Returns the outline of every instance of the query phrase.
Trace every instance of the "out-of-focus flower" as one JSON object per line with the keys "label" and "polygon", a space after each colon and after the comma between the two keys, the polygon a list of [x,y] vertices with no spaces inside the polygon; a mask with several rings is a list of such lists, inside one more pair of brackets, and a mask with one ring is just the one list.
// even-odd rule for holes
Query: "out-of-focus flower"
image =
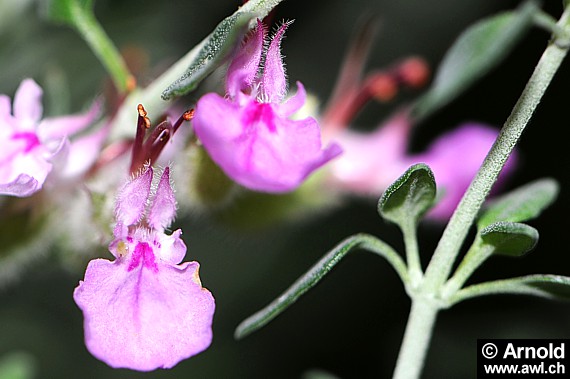
{"label": "out-of-focus flower", "polygon": [[279,45],[289,23],[283,24],[275,34],[264,53],[265,28],[259,20],[257,27],[239,50],[229,66],[226,81],[227,99],[211,92],[198,101],[194,123],[195,133],[211,157],[231,179],[247,188],[258,191],[279,193],[293,190],[299,186],[309,174],[341,153],[340,147],[334,143],[322,150],[320,128],[314,118],[293,120],[289,117],[303,106],[306,95],[303,85],[297,81],[298,90],[295,95],[284,101],[287,90],[287,82]]}
{"label": "out-of-focus flower", "polygon": [[368,133],[353,131],[348,129],[340,132],[335,137],[342,146],[344,151],[344,155],[329,166],[329,170],[334,186],[345,191],[361,195],[379,197],[386,188],[408,168],[408,162],[406,158],[406,153],[411,125],[406,114],[402,113],[392,118],[376,131]]}
{"label": "out-of-focus flower", "polygon": [[[409,152],[410,133],[414,125],[408,110],[398,113],[374,131],[368,133],[358,132],[349,129],[350,122],[369,100],[375,99],[382,102],[392,99],[397,93],[400,86],[418,88],[427,82],[430,70],[424,60],[418,57],[411,57],[398,62],[387,70],[372,72],[363,77],[362,73],[375,28],[374,22],[369,21],[360,30],[348,51],[332,97],[322,116],[323,132],[327,138],[333,138],[343,147],[344,155],[329,165],[330,180],[333,186],[345,192],[377,198],[411,165],[422,162],[430,166],[434,173],[439,193],[439,203],[426,215],[432,219],[445,220],[450,217],[498,135],[498,129],[479,123],[469,123],[461,125],[456,129],[441,136],[424,152],[415,154]],[[501,181],[512,172],[516,164],[516,155],[510,158],[499,179]]]}
{"label": "out-of-focus flower", "polygon": [[13,112],[8,95],[0,95],[0,143],[2,147],[0,151],[0,194],[22,197],[29,196],[41,189],[57,161],[59,175],[65,178],[73,177],[84,173],[95,160],[107,131],[103,129],[70,142],[69,137],[87,128],[95,118],[98,111],[97,104],[85,115],[73,115],[41,120],[43,108],[41,103],[42,89],[31,79],[25,79],[19,87],[14,98]]}
{"label": "out-of-focus flower", "polygon": [[[348,130],[343,131],[336,136],[345,153],[342,157],[331,164],[330,171],[333,183],[345,191],[362,195],[377,197],[411,165],[421,162],[426,163],[433,171],[441,197],[439,202],[428,214],[429,218],[444,220],[450,217],[498,135],[498,130],[490,126],[479,123],[467,123],[441,136],[430,145],[425,152],[414,154],[408,153],[409,133],[413,124],[404,112],[390,120],[378,130],[371,133],[359,133]],[[508,161],[499,179],[501,181],[512,172],[516,165],[516,155],[513,155]]]}
{"label": "out-of-focus flower", "polygon": [[117,198],[115,211],[117,223],[114,232],[115,238],[108,248],[116,259],[112,261],[101,259],[92,260],[87,267],[84,279],[74,291],[74,299],[83,312],[85,320],[85,344],[92,354],[112,367],[148,371],[160,368],[171,368],[179,362],[203,351],[210,345],[212,338],[211,326],[215,307],[214,299],[209,291],[201,286],[198,262],[187,262],[180,264],[186,253],[186,246],[180,237],[181,229],[167,236],[164,231],[174,219],[176,212],[176,203],[170,181],[169,167],[165,169],[159,180],[155,191],[151,191],[153,178],[153,169],[148,165],[139,176],[124,185]]}

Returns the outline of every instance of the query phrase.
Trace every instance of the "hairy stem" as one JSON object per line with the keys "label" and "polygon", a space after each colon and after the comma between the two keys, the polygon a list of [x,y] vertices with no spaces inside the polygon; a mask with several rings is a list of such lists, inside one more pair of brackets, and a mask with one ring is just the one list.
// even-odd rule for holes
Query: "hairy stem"
{"label": "hairy stem", "polygon": [[423,297],[413,298],[409,318],[393,377],[395,379],[413,379],[419,377],[424,365],[438,311],[439,307]]}
{"label": "hairy stem", "polygon": [[[570,1],[565,1],[566,8],[557,24],[558,32],[554,33],[550,42],[494,144],[451,218],[440,240],[426,271],[419,293],[411,293],[412,307],[394,375],[396,379],[408,378],[413,379],[419,378],[425,360],[438,310],[450,304],[437,303],[464,240],[478,212],[539,103],[547,88],[567,53],[570,46]],[[458,292],[463,294],[458,301],[471,295],[467,289]],[[470,292],[481,293],[485,292],[482,287],[474,287]],[[458,277],[455,287],[467,278]],[[476,267],[471,267],[466,271],[472,271]],[[455,294],[446,293],[447,297]]]}
{"label": "hairy stem", "polygon": [[513,150],[552,79],[567,53],[570,42],[570,8],[566,8],[557,25],[565,32],[555,35],[544,52],[525,88],[494,144],[451,218],[440,240],[429,265],[426,271],[426,280],[425,284],[431,291],[436,292],[447,279],[464,240],[480,208],[496,180],[505,163]]}
{"label": "hairy stem", "polygon": [[411,284],[412,286],[416,286],[420,282],[423,275],[420,259],[419,252],[416,229],[417,227],[415,222],[411,222],[402,229],[404,238],[406,254],[406,258]]}

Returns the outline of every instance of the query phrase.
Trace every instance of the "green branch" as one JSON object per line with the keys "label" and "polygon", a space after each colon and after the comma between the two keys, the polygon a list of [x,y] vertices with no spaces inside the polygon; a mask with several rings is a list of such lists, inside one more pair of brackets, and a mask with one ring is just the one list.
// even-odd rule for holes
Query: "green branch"
{"label": "green branch", "polygon": [[242,338],[262,327],[268,323],[280,314],[297,300],[302,295],[317,284],[339,261],[356,248],[361,248],[377,254],[385,258],[391,264],[406,285],[408,281],[408,275],[406,266],[402,259],[393,248],[382,241],[370,235],[362,234],[358,234],[344,240],[329,252],[282,294],[267,306],[245,320],[238,326],[235,332],[235,337],[238,339]]}
{"label": "green branch", "polygon": [[447,279],[458,254],[461,246],[480,208],[490,191],[506,161],[512,152],[519,139],[557,70],[568,52],[568,37],[570,33],[570,8],[566,8],[557,25],[566,32],[554,37],[544,52],[525,88],[502,129],[500,134],[450,220],[438,244],[425,275],[425,285],[436,293]]}

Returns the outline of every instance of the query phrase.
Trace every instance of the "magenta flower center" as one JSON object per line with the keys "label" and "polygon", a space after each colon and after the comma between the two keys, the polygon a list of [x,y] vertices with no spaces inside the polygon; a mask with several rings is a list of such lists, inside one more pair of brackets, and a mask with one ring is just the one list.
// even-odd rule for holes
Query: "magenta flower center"
{"label": "magenta flower center", "polygon": [[155,260],[155,256],[152,247],[148,243],[144,242],[138,242],[132,254],[130,262],[128,267],[128,271],[132,271],[142,265],[142,268],[147,268],[154,272],[158,272],[158,267]]}
{"label": "magenta flower center", "polygon": [[41,144],[36,134],[32,132],[20,132],[12,134],[12,138],[14,140],[23,140],[25,144],[24,148],[24,152],[27,153],[33,149]]}
{"label": "magenta flower center", "polygon": [[262,103],[255,101],[251,101],[247,106],[243,114],[242,125],[257,128],[257,125],[265,125],[270,132],[274,133],[276,132],[275,119],[275,114],[270,103]]}

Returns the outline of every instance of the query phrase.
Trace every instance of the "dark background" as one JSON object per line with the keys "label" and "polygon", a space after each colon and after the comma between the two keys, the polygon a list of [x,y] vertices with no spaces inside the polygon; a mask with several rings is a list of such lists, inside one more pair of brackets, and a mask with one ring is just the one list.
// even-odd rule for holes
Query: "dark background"
{"label": "dark background", "polygon": [[[409,302],[396,275],[386,263],[374,255],[361,252],[348,256],[317,286],[274,322],[240,342],[231,337],[238,323],[277,296],[339,240],[356,232],[372,232],[399,249],[402,245],[399,230],[378,218],[374,201],[350,198],[343,206],[303,221],[284,223],[257,230],[240,230],[203,214],[177,220],[189,248],[187,259],[200,261],[202,283],[213,292],[217,303],[212,346],[206,351],[168,371],[145,373],[111,369],[88,354],[83,343],[82,315],[70,295],[84,272],[63,270],[46,258],[31,265],[19,281],[0,291],[0,358],[19,351],[29,359],[37,378],[175,378],[301,378],[309,369],[323,369],[342,378],[368,378],[391,377],[409,310]],[[368,68],[380,68],[410,54],[423,56],[434,68],[458,34],[472,22],[503,9],[516,8],[518,1],[395,1],[287,0],[280,5],[275,19],[296,19],[283,46],[289,78],[300,81],[324,103],[331,91],[342,57],[355,25],[364,14],[377,13],[381,21],[381,31],[374,44]],[[523,259],[493,258],[475,275],[473,282],[533,273],[551,273],[570,275],[570,251],[563,241],[569,225],[564,217],[569,208],[568,144],[567,140],[570,63],[565,61],[518,145],[522,164],[507,186],[512,188],[541,177],[552,176],[562,184],[559,200],[532,224],[542,236],[536,250]],[[454,378],[476,377],[476,338],[570,338],[570,305],[529,297],[499,296],[467,301],[439,314],[423,377]],[[47,114],[79,110],[104,88],[105,73],[81,39],[70,28],[49,24],[38,17],[38,4],[32,3],[21,15],[0,23],[0,93],[12,95],[23,77],[33,77],[43,86],[59,74],[69,85],[70,95],[47,104]],[[147,50],[149,61],[148,77],[161,71],[204,37],[225,16],[233,12],[239,2],[212,0],[154,2],[97,0],[96,14],[107,31],[120,48],[135,46]],[[475,120],[500,126],[504,122],[546,45],[549,34],[534,28],[503,64],[444,109],[425,121],[416,131],[412,149],[422,149],[432,138],[464,121]],[[389,105],[372,104],[357,118],[357,128],[372,128],[397,107],[414,98],[411,91]],[[442,231],[442,225],[423,224],[418,234],[425,265]],[[542,7],[558,18],[561,11],[561,1],[550,1]]]}

